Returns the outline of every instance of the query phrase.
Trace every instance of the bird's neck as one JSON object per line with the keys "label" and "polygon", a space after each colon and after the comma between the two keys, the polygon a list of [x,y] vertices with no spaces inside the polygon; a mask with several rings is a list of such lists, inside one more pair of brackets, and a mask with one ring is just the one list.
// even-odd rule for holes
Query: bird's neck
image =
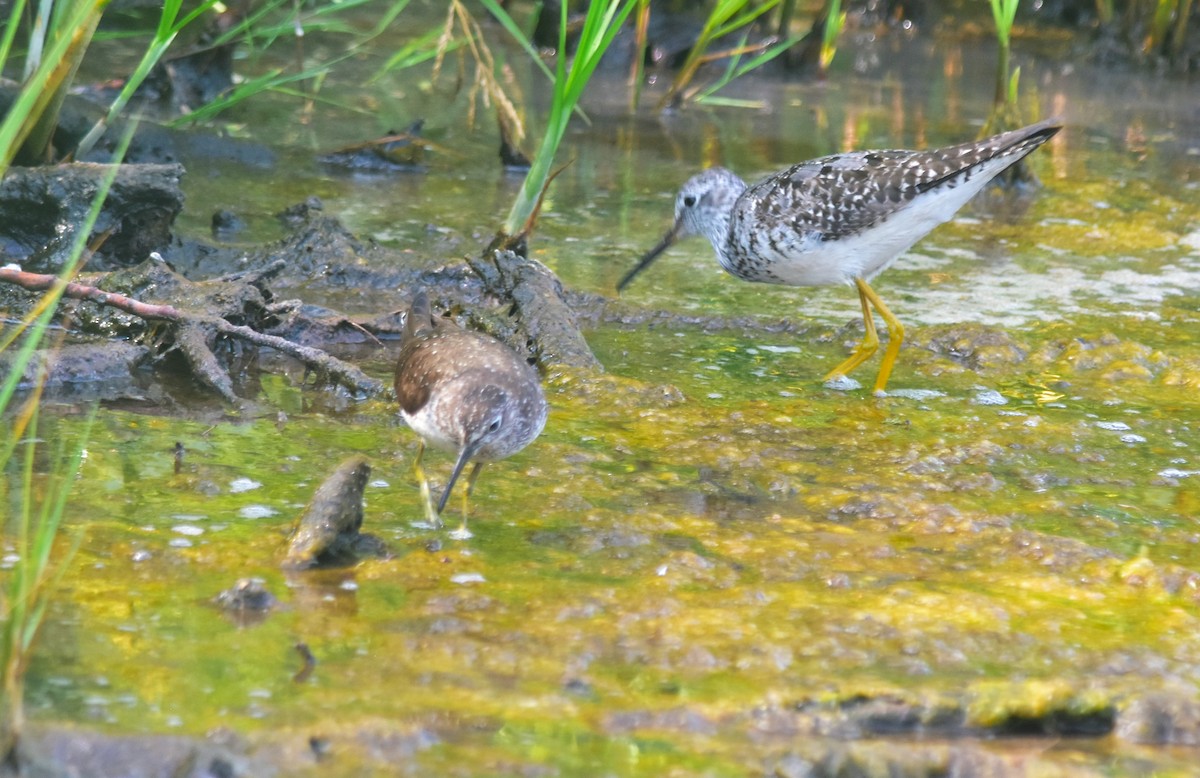
{"label": "bird's neck", "polygon": [[711,243],[723,266],[729,267],[730,255],[732,250],[730,230],[730,224],[733,210],[740,196],[746,189],[746,184],[739,179],[735,179],[730,186],[721,190],[721,196],[710,203],[706,216],[701,226],[701,232]]}
{"label": "bird's neck", "polygon": [[711,211],[702,226],[702,233],[709,241],[719,255],[723,255],[728,248],[729,234],[729,227],[732,202],[724,207]]}

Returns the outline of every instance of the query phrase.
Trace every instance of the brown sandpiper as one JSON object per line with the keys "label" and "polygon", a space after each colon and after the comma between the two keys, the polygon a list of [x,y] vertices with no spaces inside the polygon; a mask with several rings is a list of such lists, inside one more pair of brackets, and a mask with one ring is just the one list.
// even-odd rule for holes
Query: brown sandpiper
{"label": "brown sandpiper", "polygon": [[858,289],[866,334],[852,354],[824,377],[826,382],[841,380],[876,352],[879,340],[870,307],[874,307],[888,327],[889,340],[874,387],[874,394],[882,397],[905,334],[902,326],[868,282],[930,231],[948,220],[992,179],[1054,136],[1061,128],[1059,121],[1049,120],[977,141],[924,151],[880,150],[835,154],[795,165],[750,186],[728,169],[713,167],[687,180],[676,197],[674,227],[617,284],[618,293],[679,237],[701,234],[709,239],[724,270],[743,280],[797,286],[852,284]]}
{"label": "brown sandpiper", "polygon": [[[409,308],[393,383],[403,418],[421,439],[413,468],[420,485],[427,520],[435,527],[441,527],[440,515],[455,483],[468,461],[474,463],[463,492],[461,527],[450,535],[460,540],[472,537],[467,528],[468,499],[484,464],[509,457],[524,448],[540,434],[546,421],[548,409],[537,371],[508,346],[488,335],[461,329],[445,317],[433,317],[427,292],[418,290]],[[456,452],[457,458],[441,499],[435,508],[421,463],[426,445]]]}

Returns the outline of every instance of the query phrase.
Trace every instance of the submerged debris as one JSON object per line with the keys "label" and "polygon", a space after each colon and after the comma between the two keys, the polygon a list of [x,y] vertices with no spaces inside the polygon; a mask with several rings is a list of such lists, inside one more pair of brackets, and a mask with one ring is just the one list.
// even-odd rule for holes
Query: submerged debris
{"label": "submerged debris", "polygon": [[386,136],[345,147],[322,155],[317,159],[324,164],[360,172],[391,172],[422,171],[425,151],[434,145],[419,135],[425,120],[419,119],[403,132],[391,132]]}
{"label": "submerged debris", "polygon": [[[128,339],[149,347],[154,354],[164,355],[176,351],[183,355],[195,378],[230,402],[238,401],[227,362],[216,356],[219,344],[232,346],[237,357],[243,344],[274,349],[302,361],[306,367],[359,394],[375,394],[382,390],[381,384],[354,367],[319,350],[264,332],[277,321],[265,281],[283,268],[282,261],[254,271],[196,283],[176,274],[157,253],[140,265],[95,278],[91,283],[69,283],[62,296],[79,301],[73,311],[80,328],[89,334]],[[55,276],[25,272],[16,267],[0,268],[0,280],[36,293],[50,288],[57,282]],[[139,361],[144,354],[127,355],[128,345],[113,346],[121,354],[106,369],[128,368],[131,360]],[[104,344],[96,347],[103,354]]]}
{"label": "submerged debris", "polygon": [[232,587],[217,594],[212,602],[222,609],[228,617],[241,626],[249,626],[263,620],[279,603],[276,597],[267,590],[262,578],[241,578]]}

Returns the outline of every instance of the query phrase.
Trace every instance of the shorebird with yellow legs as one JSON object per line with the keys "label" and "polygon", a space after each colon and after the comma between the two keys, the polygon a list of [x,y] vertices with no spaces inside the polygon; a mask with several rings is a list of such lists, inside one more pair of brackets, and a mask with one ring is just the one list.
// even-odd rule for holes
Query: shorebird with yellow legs
{"label": "shorebird with yellow legs", "polygon": [[996,176],[1038,148],[1062,128],[1054,119],[978,141],[924,151],[892,150],[845,152],[800,163],[750,186],[726,168],[711,168],[687,180],[676,197],[674,227],[617,284],[618,293],[680,237],[698,234],[709,239],[724,270],[743,280],[795,286],[814,286],[850,283],[858,289],[866,334],[853,353],[825,376],[825,382],[843,378],[878,351],[879,339],[871,309],[875,309],[888,327],[889,339],[874,387],[875,395],[883,396],[903,340],[904,328],[868,282],[929,232],[949,219]]}

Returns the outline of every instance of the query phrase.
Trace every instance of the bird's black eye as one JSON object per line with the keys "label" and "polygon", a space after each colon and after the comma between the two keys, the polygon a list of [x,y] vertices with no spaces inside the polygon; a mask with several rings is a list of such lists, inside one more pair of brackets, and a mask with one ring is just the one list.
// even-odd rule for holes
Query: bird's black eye
{"label": "bird's black eye", "polygon": [[683,198],[683,202],[684,206],[689,208],[694,206],[696,203],[696,197],[689,195]]}
{"label": "bird's black eye", "polygon": [[489,432],[494,432],[498,430],[502,422],[498,419],[492,421],[488,428]]}

